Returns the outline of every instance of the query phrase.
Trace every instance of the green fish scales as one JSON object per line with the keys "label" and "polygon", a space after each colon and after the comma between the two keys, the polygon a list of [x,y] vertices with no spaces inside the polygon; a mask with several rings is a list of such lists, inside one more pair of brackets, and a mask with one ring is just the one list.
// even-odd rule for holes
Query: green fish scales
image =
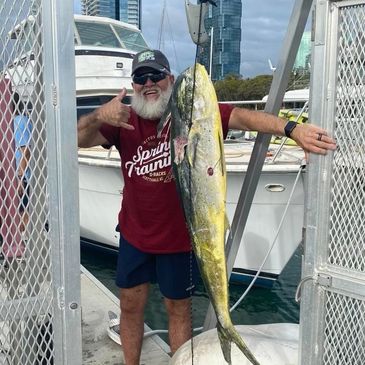
{"label": "green fish scales", "polygon": [[171,154],[175,179],[182,204],[193,247],[204,284],[214,308],[218,320],[217,329],[224,357],[228,364],[231,364],[231,342],[237,345],[252,364],[260,365],[256,359],[234,327],[231,320],[229,309],[228,285],[225,254],[225,240],[226,230],[228,226],[225,211],[226,187],[226,174],[223,143],[223,135],[220,114],[215,91],[204,67],[198,63],[183,72],[176,80],[170,101],[171,123]]}

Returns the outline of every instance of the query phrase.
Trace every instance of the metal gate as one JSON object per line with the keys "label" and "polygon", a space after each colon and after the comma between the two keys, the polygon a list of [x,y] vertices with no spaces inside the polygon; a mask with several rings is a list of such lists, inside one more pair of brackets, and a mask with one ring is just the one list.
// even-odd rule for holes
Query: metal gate
{"label": "metal gate", "polygon": [[303,271],[303,293],[301,305],[301,337],[300,360],[303,365],[317,364],[330,365],[365,365],[365,117],[365,1],[329,1],[317,0],[315,11],[314,46],[314,53],[312,57],[311,112],[311,120],[315,121],[331,132],[338,144],[337,150],[325,157],[311,155],[308,173],[308,206],[306,218],[305,259]]}
{"label": "metal gate", "polygon": [[0,4],[0,166],[0,365],[22,365],[81,364],[80,276],[79,244],[78,178],[76,138],[76,109],[75,94],[73,5],[72,1],[40,0],[4,0]]}

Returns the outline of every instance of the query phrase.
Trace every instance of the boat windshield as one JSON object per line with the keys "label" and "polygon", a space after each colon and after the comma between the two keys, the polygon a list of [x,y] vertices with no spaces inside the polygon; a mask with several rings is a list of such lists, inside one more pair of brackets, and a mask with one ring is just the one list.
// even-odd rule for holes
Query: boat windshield
{"label": "boat windshield", "polygon": [[138,30],[134,31],[133,29],[125,28],[115,25],[81,21],[75,21],[78,36],[75,37],[75,43],[78,45],[83,45],[118,48],[122,48],[135,51],[139,51],[148,47],[141,34]]}

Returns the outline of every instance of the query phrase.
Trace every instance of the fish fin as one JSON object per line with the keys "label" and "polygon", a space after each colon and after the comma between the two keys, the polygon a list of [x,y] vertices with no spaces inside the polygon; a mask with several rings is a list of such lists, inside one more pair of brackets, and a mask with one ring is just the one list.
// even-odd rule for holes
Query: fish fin
{"label": "fish fin", "polygon": [[187,138],[186,138],[182,136],[178,136],[173,140],[174,156],[174,163],[177,165],[179,165],[184,159],[188,142]]}
{"label": "fish fin", "polygon": [[225,361],[230,365],[231,365],[231,342],[225,332],[222,326],[218,323],[217,326],[218,337],[220,342],[221,347]]}
{"label": "fish fin", "polygon": [[223,177],[226,173],[225,159],[223,138],[222,139],[221,132],[218,134],[220,134],[218,140],[219,140],[220,156],[220,162],[222,175]]}
{"label": "fish fin", "polygon": [[224,328],[218,323],[217,327],[218,335],[220,341],[223,354],[225,359],[227,363],[231,365],[231,342],[235,343],[236,345],[242,352],[251,363],[253,365],[261,365],[257,360],[253,354],[249,349],[233,325],[229,326],[228,328]]}
{"label": "fish fin", "polygon": [[201,138],[199,133],[193,133],[191,137],[189,134],[188,154],[188,159],[191,166],[195,166],[196,159],[197,155],[198,145]]}

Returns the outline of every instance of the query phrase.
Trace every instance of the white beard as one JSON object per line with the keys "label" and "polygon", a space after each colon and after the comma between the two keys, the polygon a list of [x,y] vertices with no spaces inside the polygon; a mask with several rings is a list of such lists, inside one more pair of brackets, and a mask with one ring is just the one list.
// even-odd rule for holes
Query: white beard
{"label": "white beard", "polygon": [[168,87],[165,91],[161,91],[161,89],[157,86],[154,87],[153,90],[156,90],[159,95],[158,100],[146,100],[142,94],[144,90],[139,93],[135,93],[132,98],[131,106],[139,116],[145,119],[154,120],[161,118],[166,109],[170,97],[172,92],[172,83],[169,83]]}

